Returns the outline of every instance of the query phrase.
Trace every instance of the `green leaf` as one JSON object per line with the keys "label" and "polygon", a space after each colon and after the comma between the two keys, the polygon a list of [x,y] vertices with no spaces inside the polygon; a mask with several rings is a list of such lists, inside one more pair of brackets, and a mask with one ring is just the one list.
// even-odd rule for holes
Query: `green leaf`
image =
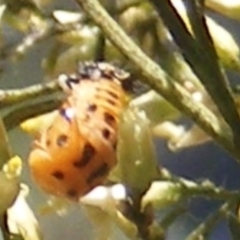
{"label": "green leaf", "polygon": [[149,127],[149,122],[144,112],[137,109],[133,107],[130,107],[123,112],[121,121],[120,125],[119,136],[118,148],[117,153],[119,162],[115,170],[113,171],[112,178],[121,182],[125,184],[132,189],[136,189],[139,193],[143,193],[150,185],[153,180],[157,177],[158,173],[157,164],[154,147],[151,134]]}

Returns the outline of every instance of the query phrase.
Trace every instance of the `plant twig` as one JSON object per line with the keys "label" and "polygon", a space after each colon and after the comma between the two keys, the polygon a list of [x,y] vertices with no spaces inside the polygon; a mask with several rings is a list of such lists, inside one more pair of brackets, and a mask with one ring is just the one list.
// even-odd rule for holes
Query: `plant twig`
{"label": "plant twig", "polygon": [[45,113],[51,111],[55,109],[60,105],[62,101],[56,99],[54,100],[50,100],[39,103],[28,104],[22,107],[15,109],[2,118],[5,124],[6,130],[9,131],[18,126],[21,122],[25,120]]}
{"label": "plant twig", "polygon": [[112,42],[139,70],[146,78],[146,83],[159,93],[175,106],[181,111],[191,118],[211,136],[224,148],[239,160],[240,158],[240,149],[234,144],[232,133],[228,126],[223,123],[210,111],[200,103],[193,102],[188,92],[168,75],[155,63],[142,52],[125,33],[121,28],[109,15],[97,0],[75,0],[103,31]]}
{"label": "plant twig", "polygon": [[25,55],[27,51],[37,44],[36,43],[44,40],[52,35],[54,31],[54,25],[52,25],[49,23],[43,28],[42,26],[41,30],[35,31],[36,32],[31,32],[23,38],[20,42],[15,45],[11,46],[6,46],[2,47],[0,55],[2,61],[6,60],[10,58],[16,58],[16,59]]}
{"label": "plant twig", "polygon": [[11,240],[11,235],[8,228],[7,223],[7,213],[5,212],[4,214],[0,216],[0,226],[3,237],[4,240]]}
{"label": "plant twig", "polygon": [[85,20],[84,17],[80,20],[72,24],[62,24],[58,22],[52,17],[48,17],[44,16],[45,24],[42,25],[36,29],[35,29],[30,32],[20,40],[17,44],[4,46],[1,48],[0,57],[1,61],[7,60],[12,58],[16,58],[17,59],[20,57],[24,56],[32,47],[36,46],[36,44],[57,35],[62,34],[69,31],[74,30],[79,27],[77,23],[81,22]]}
{"label": "plant twig", "polygon": [[170,2],[163,4],[156,0],[152,0],[158,11],[174,38],[177,44],[181,49],[185,58],[201,81],[213,99],[226,122],[228,123],[232,130],[235,142],[239,142],[240,130],[240,119],[237,111],[235,105],[231,90],[229,86],[227,78],[220,66],[216,53],[209,35],[201,7],[196,5],[196,0],[186,0],[185,3],[189,18],[193,30],[194,38],[187,30],[185,25]]}
{"label": "plant twig", "polygon": [[11,158],[11,150],[10,148],[8,139],[4,124],[1,115],[0,117],[0,170],[1,170],[3,165]]}
{"label": "plant twig", "polygon": [[240,198],[240,192],[238,191],[230,191],[225,189],[221,187],[216,186],[214,183],[208,180],[203,181],[199,183],[180,177],[174,175],[164,168],[162,168],[161,171],[161,179],[164,180],[174,183],[179,190],[178,190],[184,197],[185,198],[197,196],[202,196],[214,199],[225,200],[235,199],[235,200]]}
{"label": "plant twig", "polygon": [[196,228],[194,229],[192,233],[191,233],[187,236],[186,240],[199,240],[199,237],[202,236],[204,237],[208,235],[215,226],[217,223],[217,222],[221,220],[221,218],[228,214],[229,211],[235,206],[236,202],[236,200],[234,201],[229,201],[223,204],[216,212],[212,214],[203,222]]}
{"label": "plant twig", "polygon": [[31,100],[35,99],[40,96],[43,96],[48,94],[55,93],[59,88],[57,81],[53,81],[46,84],[38,84],[34,85],[24,88],[20,89],[4,90],[0,90],[0,108],[3,108],[11,106],[17,103],[19,103],[23,102],[27,100]]}
{"label": "plant twig", "polygon": [[[0,169],[1,171],[3,166],[11,157],[11,151],[9,143],[8,138],[3,121],[1,115],[0,117]],[[10,235],[9,230],[6,224],[6,210],[0,214],[0,226],[4,240],[10,240]]]}

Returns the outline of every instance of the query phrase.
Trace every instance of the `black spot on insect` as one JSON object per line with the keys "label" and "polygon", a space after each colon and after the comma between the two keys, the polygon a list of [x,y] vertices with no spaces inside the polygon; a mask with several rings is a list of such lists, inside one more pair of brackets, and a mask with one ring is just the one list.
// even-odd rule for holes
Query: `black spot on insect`
{"label": "black spot on insect", "polygon": [[69,189],[66,193],[67,196],[71,198],[76,198],[78,194],[76,190],[74,189]]}
{"label": "black spot on insect", "polygon": [[107,102],[114,106],[116,105],[116,102],[115,101],[111,99],[107,99]]}
{"label": "black spot on insect", "polygon": [[91,112],[93,112],[97,110],[97,105],[95,104],[91,104],[89,105],[87,110]]}
{"label": "black spot on insect", "polygon": [[80,80],[79,78],[75,76],[76,77],[72,76],[68,76],[68,79],[66,80],[66,84],[69,89],[70,89],[74,88],[71,86],[78,84],[79,84]]}
{"label": "black spot on insect", "polygon": [[95,180],[102,177],[106,176],[109,171],[109,168],[107,163],[105,162],[103,163],[101,164],[103,165],[101,165],[94,171],[88,176],[87,180],[87,184],[90,184]]}
{"label": "black spot on insect", "polygon": [[48,139],[47,138],[46,145],[49,147],[51,145],[51,141]]}
{"label": "black spot on insect", "polygon": [[59,147],[62,147],[66,145],[68,140],[68,136],[63,134],[59,136],[58,137],[56,142]]}
{"label": "black spot on insect", "polygon": [[94,156],[96,152],[95,148],[89,143],[87,143],[84,147],[81,159],[77,161],[73,162],[73,166],[77,168],[81,168],[86,166],[91,160]]}
{"label": "black spot on insect", "polygon": [[112,145],[114,150],[118,149],[117,148],[117,141],[115,141]]}
{"label": "black spot on insect", "polygon": [[65,177],[63,172],[61,171],[54,171],[52,174],[53,177],[59,180],[63,180],[64,178]]}
{"label": "black spot on insect", "polygon": [[110,131],[106,128],[105,127],[102,131],[102,134],[105,139],[109,139],[110,135]]}
{"label": "black spot on insect", "polygon": [[115,122],[116,121],[113,115],[110,114],[106,112],[104,112],[104,121],[110,126],[112,126]]}
{"label": "black spot on insect", "polygon": [[78,74],[83,78],[85,78],[89,80],[95,80],[95,76],[97,75],[97,76],[101,77],[101,73],[96,64],[97,63],[91,62],[80,62],[78,66]]}
{"label": "black spot on insect", "polygon": [[60,115],[64,117],[66,117],[66,113],[64,112],[66,112],[65,108],[60,108],[59,111]]}
{"label": "black spot on insect", "polygon": [[111,96],[116,99],[119,99],[119,96],[113,92],[111,91],[107,91],[107,93]]}
{"label": "black spot on insect", "polygon": [[102,73],[102,77],[106,79],[106,80],[113,81],[114,79],[113,73],[112,75],[109,71],[109,73]]}

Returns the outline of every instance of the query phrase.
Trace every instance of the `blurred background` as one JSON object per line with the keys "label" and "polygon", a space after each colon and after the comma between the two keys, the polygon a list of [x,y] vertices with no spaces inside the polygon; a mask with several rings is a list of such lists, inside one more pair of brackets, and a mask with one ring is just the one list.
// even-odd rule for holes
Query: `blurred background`
{"label": "blurred background", "polygon": [[[156,151],[161,164],[177,175],[187,178],[200,180],[209,179],[218,185],[223,186],[229,189],[240,189],[240,166],[225,152],[212,142],[173,153],[169,151],[164,140],[155,139]],[[24,173],[21,180],[30,186],[31,192],[27,200],[30,205],[36,214],[43,232],[45,240],[64,240],[68,239],[75,240],[90,240],[94,239],[94,234],[90,223],[82,210],[79,206],[73,205],[67,214],[61,217],[53,213],[44,215],[39,213],[39,208],[44,205],[47,198],[35,185],[29,176],[28,168],[26,162],[24,162]],[[0,87],[3,89],[18,88],[40,82],[45,77],[41,67],[43,60],[53,43],[49,40],[41,42],[32,48],[21,60],[13,62],[4,62],[2,66],[3,71],[0,76]],[[208,214],[219,206],[219,203],[198,198],[188,202],[191,211],[183,216],[178,218],[169,230],[166,240],[180,240],[185,238],[191,229],[198,225]],[[9,134],[11,145],[14,152],[26,160],[31,146],[31,138],[20,129],[15,127]],[[223,19],[217,14],[210,13],[210,15],[224,26],[232,33],[236,40],[240,43],[240,26],[236,21]],[[222,220],[215,228],[210,238],[212,240],[224,240],[231,239],[226,223]],[[72,1],[56,0],[47,6],[49,13],[52,9],[77,10],[78,6]],[[21,38],[21,34],[19,34],[6,27],[3,32],[7,37],[10,44],[14,44]],[[229,75],[233,84],[239,82],[239,76],[232,71]],[[124,239],[123,236],[116,233],[116,239]],[[183,122],[189,122],[189,119],[182,119]]]}

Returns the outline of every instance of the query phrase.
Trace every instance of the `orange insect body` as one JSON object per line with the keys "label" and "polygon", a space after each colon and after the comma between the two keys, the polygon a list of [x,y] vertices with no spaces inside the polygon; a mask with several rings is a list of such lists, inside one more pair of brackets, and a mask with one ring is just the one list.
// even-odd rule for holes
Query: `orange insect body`
{"label": "orange insect body", "polygon": [[67,99],[62,105],[52,125],[41,133],[40,137],[36,140],[29,157],[29,164],[32,175],[37,184],[44,190],[50,194],[75,200],[87,193],[96,186],[103,183],[109,171],[116,163],[116,148],[118,133],[119,116],[124,104],[124,91],[120,82],[120,78],[125,78],[126,73],[121,75],[112,65],[104,63],[86,64],[80,67],[78,74],[70,77],[66,76],[65,82],[69,95]]}

